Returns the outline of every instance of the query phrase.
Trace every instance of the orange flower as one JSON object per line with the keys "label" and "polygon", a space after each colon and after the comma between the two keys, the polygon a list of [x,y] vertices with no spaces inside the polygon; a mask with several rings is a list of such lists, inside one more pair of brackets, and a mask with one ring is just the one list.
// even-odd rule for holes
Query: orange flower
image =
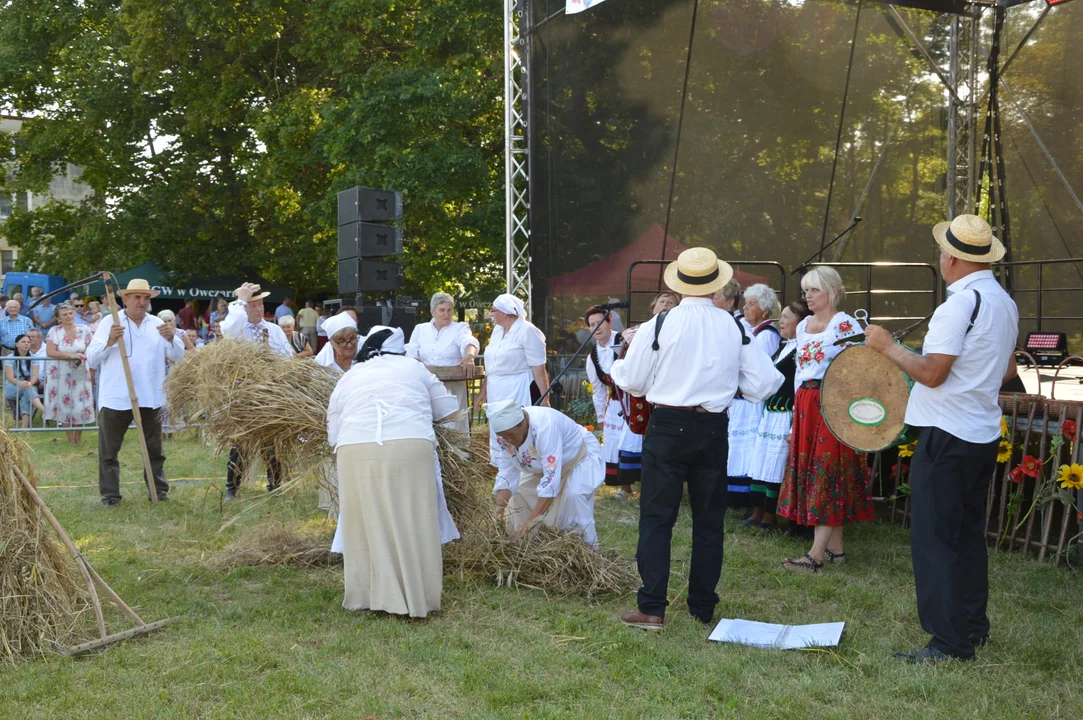
{"label": "orange flower", "polygon": [[1043,463],[1041,460],[1031,455],[1026,455],[1022,460],[1019,467],[1023,474],[1033,478],[1040,478]]}
{"label": "orange flower", "polygon": [[588,425],[584,425],[584,428],[589,431],[592,432],[595,430],[594,425],[586,424]]}

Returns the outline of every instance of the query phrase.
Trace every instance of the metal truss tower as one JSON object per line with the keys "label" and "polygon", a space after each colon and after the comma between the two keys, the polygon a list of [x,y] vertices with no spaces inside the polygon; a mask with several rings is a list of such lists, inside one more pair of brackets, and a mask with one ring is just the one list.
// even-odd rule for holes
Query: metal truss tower
{"label": "metal truss tower", "polygon": [[956,15],[951,18],[949,34],[949,69],[948,73],[949,103],[947,130],[947,154],[946,211],[948,220],[962,213],[974,213],[978,165],[976,156],[978,140],[982,132],[976,127],[980,91],[978,87],[978,67],[982,59],[979,40],[980,16],[977,7],[971,5],[966,15]]}
{"label": "metal truss tower", "polygon": [[525,298],[528,310],[531,304],[529,203],[530,165],[528,148],[529,140],[529,102],[530,40],[523,36],[522,29],[530,24],[529,0],[504,0],[505,140],[505,193],[506,207],[505,268],[507,292]]}

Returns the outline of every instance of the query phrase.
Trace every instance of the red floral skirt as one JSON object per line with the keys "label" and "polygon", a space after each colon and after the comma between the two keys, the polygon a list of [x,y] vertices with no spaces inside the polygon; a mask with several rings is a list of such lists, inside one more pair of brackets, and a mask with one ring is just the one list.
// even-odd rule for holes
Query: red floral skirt
{"label": "red floral skirt", "polygon": [[871,473],[863,456],[855,455],[854,450],[837,440],[823,419],[820,402],[820,390],[801,387],[797,391],[794,404],[794,423],[790,452],[784,479],[778,502],[778,515],[807,526],[823,525],[834,526],[875,519],[871,498]]}

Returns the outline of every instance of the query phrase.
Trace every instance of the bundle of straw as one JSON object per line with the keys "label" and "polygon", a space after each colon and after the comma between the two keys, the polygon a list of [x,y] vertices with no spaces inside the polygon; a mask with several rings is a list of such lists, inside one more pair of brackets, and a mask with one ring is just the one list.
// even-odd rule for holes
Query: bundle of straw
{"label": "bundle of straw", "polygon": [[36,487],[36,477],[26,461],[24,447],[0,428],[0,656],[10,661],[23,657],[44,655],[86,631],[83,625],[84,612],[88,606],[85,590],[78,580],[75,567],[11,468],[14,463]]}
{"label": "bundle of straw", "polygon": [[[204,421],[207,433],[216,441],[220,452],[236,446],[250,459],[273,449],[285,473],[304,474],[333,460],[326,442],[326,411],[336,380],[311,361],[288,359],[252,342],[218,340],[188,357],[171,370],[167,385],[171,413],[192,422]],[[437,426],[438,451],[448,508],[463,538],[445,547],[445,570],[451,574],[480,573],[503,584],[537,588],[556,593],[592,596],[630,591],[637,583],[632,561],[590,548],[578,534],[542,529],[521,541],[512,541],[496,519],[491,493],[488,434],[483,431],[468,435]],[[246,564],[299,565],[324,564],[326,560],[312,538],[295,538],[282,531],[273,537],[251,541],[251,553],[234,546],[217,561],[227,567]]]}
{"label": "bundle of straw", "polygon": [[203,423],[206,432],[216,442],[218,453],[237,447],[245,461],[251,461],[273,451],[285,476],[305,474],[330,458],[330,451],[327,445],[326,410],[337,380],[312,360],[294,360],[273,352],[266,346],[234,339],[222,339],[209,344],[170,369],[166,387],[171,416],[193,423]]}

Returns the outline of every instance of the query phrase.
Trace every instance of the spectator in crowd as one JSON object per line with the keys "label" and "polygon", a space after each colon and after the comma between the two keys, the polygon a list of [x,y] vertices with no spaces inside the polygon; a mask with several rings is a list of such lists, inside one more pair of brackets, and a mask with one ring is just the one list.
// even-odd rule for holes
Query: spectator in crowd
{"label": "spectator in crowd", "polygon": [[56,324],[55,311],[55,306],[52,305],[50,298],[46,297],[31,311],[31,317],[36,327],[42,330],[43,334],[47,334],[48,330]]}
{"label": "spectator in crowd", "polygon": [[[76,324],[74,307],[66,303],[58,306],[56,313],[59,324],[51,329],[46,339],[47,356],[61,362],[51,362],[45,382],[45,419],[55,421],[58,427],[74,428],[92,423],[94,417],[92,384],[86,353],[94,337],[88,326]],[[66,434],[70,444],[80,444],[82,430],[67,429]]]}
{"label": "spectator in crowd", "polygon": [[306,301],[305,307],[297,312],[296,319],[296,326],[315,352],[317,342],[317,328],[319,315],[313,306],[313,301]]}
{"label": "spectator in crowd", "polygon": [[30,320],[20,314],[21,306],[17,300],[11,298],[5,305],[5,314],[0,320],[0,355],[7,355],[14,352],[17,338],[29,332],[33,327]]}
{"label": "spectator in crowd", "polygon": [[321,305],[317,310],[318,316],[316,328],[317,328],[317,334],[316,349],[317,353],[320,353],[328,340],[327,334],[324,328],[324,325],[327,319],[326,309]]}
{"label": "spectator in crowd", "polygon": [[20,426],[27,429],[30,425],[33,408],[43,409],[35,388],[38,378],[38,363],[31,360],[29,335],[21,334],[14,341],[14,351],[8,360],[3,363],[5,403],[14,408],[15,416],[20,417]]}
{"label": "spectator in crowd", "polygon": [[296,357],[309,357],[314,354],[313,350],[306,337],[295,330],[295,318],[291,316],[283,316],[277,320],[277,324],[281,327]]}
{"label": "spectator in crowd", "polygon": [[186,346],[186,352],[197,350],[203,347],[204,343],[202,339],[199,336],[198,331],[192,328],[190,328],[184,331],[185,336],[183,340]]}
{"label": "spectator in crowd", "polygon": [[223,338],[220,324],[217,320],[209,328],[206,341],[204,342],[208,343]]}
{"label": "spectator in crowd", "polygon": [[35,300],[36,300],[42,296],[43,292],[42,288],[39,286],[31,286],[29,289],[29,304],[33,304]]}
{"label": "spectator in crowd", "polygon": [[280,318],[286,316],[292,317],[294,313],[291,307],[292,303],[291,298],[285,297],[280,305],[275,309],[275,318],[276,322]]}
{"label": "spectator in crowd", "polygon": [[225,296],[219,296],[216,300],[215,308],[210,314],[208,322],[211,326],[224,320],[227,314],[229,301]]}
{"label": "spectator in crowd", "polygon": [[23,316],[28,316],[29,310],[29,304],[25,302],[23,294],[19,292],[13,294],[11,299],[16,301],[20,303],[20,309],[19,314]]}
{"label": "spectator in crowd", "polygon": [[102,317],[101,305],[97,300],[89,300],[87,303],[87,318],[91,331],[95,332],[101,321]]}
{"label": "spectator in crowd", "polygon": [[180,360],[184,352],[184,343],[159,319],[147,313],[151,300],[159,294],[145,279],[131,279],[126,289],[118,291],[126,308],[119,314],[119,324],[114,325],[112,316],[104,317],[86,354],[91,366],[100,368],[99,383],[99,491],[104,505],[115,506],[121,502],[118,454],[128,427],[133,418],[133,410],[119,348],[119,338],[124,337],[132,377],[140,406],[137,410],[141,416],[153,477],[152,491],[156,492],[159,500],[167,498],[169,487],[164,471],[165,457],[162,444],[161,411],[164,400],[165,359]]}
{"label": "spectator in crowd", "polygon": [[44,400],[44,392],[45,384],[49,363],[44,360],[47,356],[47,347],[41,332],[33,327],[27,334],[30,339],[30,352],[32,356],[42,359],[37,360],[38,369],[38,381],[36,384],[37,393],[40,399]]}
{"label": "spectator in crowd", "polygon": [[73,310],[75,324],[81,326],[89,327],[91,323],[87,317],[87,307],[85,299],[73,294],[68,303]]}
{"label": "spectator in crowd", "polygon": [[176,315],[176,323],[178,328],[182,330],[186,330],[190,328],[198,330],[200,326],[201,317],[200,319],[198,304],[196,300],[190,300]]}

